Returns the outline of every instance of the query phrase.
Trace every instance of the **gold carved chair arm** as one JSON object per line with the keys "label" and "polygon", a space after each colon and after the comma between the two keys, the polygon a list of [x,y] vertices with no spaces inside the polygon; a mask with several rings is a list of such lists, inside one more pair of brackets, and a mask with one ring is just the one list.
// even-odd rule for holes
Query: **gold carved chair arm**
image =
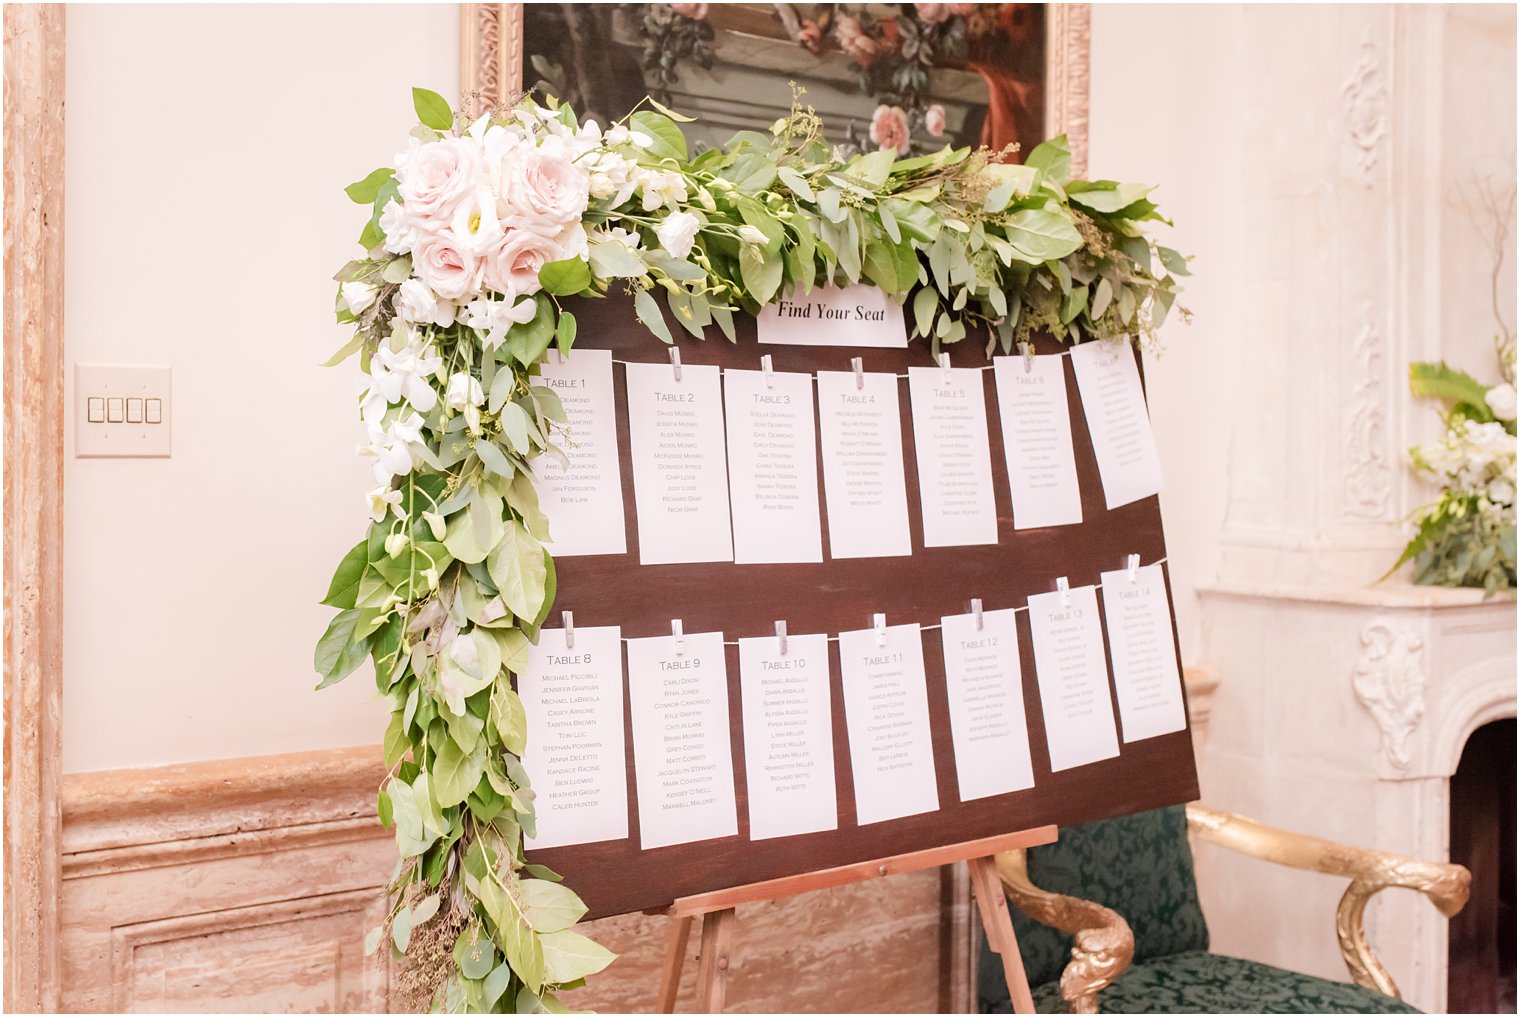
{"label": "gold carved chair arm", "polygon": [[1098,992],[1113,982],[1130,964],[1134,951],[1134,935],[1123,918],[1115,912],[1097,903],[1040,889],[1029,880],[1025,851],[1016,850],[997,855],[997,867],[1006,891],[1017,907],[1034,920],[1074,936],[1072,958],[1063,971],[1060,982],[1061,994],[1073,1014],[1096,1014]]}
{"label": "gold carved chair arm", "polygon": [[1340,900],[1336,916],[1336,930],[1343,959],[1355,984],[1401,999],[1398,988],[1367,942],[1364,923],[1365,906],[1373,895],[1391,886],[1416,890],[1426,895],[1444,916],[1451,917],[1461,911],[1469,898],[1471,873],[1461,865],[1421,861],[1378,850],[1359,848],[1277,829],[1234,814],[1189,804],[1186,809],[1190,830],[1202,840],[1269,862],[1351,879],[1351,883]]}

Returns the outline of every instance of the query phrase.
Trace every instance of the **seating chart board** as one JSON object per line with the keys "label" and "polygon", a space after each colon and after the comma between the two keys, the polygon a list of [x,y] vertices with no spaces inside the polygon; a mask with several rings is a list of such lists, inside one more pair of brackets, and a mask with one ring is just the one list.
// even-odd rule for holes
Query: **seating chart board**
{"label": "seating chart board", "polygon": [[[573,845],[543,828],[527,859],[562,873],[597,917],[663,907],[678,897],[1050,824],[1064,827],[1197,799],[1199,787],[1182,697],[1174,615],[1166,559],[1159,500],[1127,461],[1123,497],[1107,496],[1071,356],[1039,360],[1043,377],[1064,375],[1065,397],[1035,403],[1021,421],[1051,405],[1067,411],[1081,507],[1079,522],[1016,528],[999,386],[980,336],[948,348],[953,365],[936,397],[929,374],[910,398],[909,368],[944,370],[919,340],[905,347],[758,343],[754,319],[736,318],[737,343],[710,327],[704,342],[674,328],[682,367],[759,372],[765,355],[776,375],[849,372],[858,357],[866,376],[894,374],[912,553],[835,557],[831,552],[822,440],[818,442],[817,485],[803,484],[801,508],[788,516],[812,522],[812,498],[819,502],[822,560],[754,564],[754,551],[731,560],[643,564],[631,448],[650,454],[648,437],[630,433],[627,363],[672,367],[665,346],[636,321],[629,299],[573,302],[579,328],[575,348],[611,351],[627,552],[557,557],[558,597],[544,629],[558,629],[567,610],[578,628],[618,627],[624,644],[624,728],[627,837]],[[913,416],[938,412],[937,428],[958,442],[987,433],[987,455],[964,456],[980,471],[991,464],[997,542],[927,545]],[[825,652],[833,771],[821,764],[823,683],[812,669],[791,697],[755,684],[758,665],[783,660],[752,645],[742,661],[739,639],[777,638],[777,621],[784,622],[793,654]],[[715,810],[680,841],[667,829],[652,838],[639,825],[655,803],[639,801],[639,790],[660,787],[661,803],[680,802],[682,764],[693,767],[692,787],[732,780],[733,790],[691,804]],[[780,412],[745,427],[784,438],[786,490],[796,490],[796,458],[809,435]],[[663,680],[656,665],[688,684],[662,694],[690,719],[668,716],[664,746],[650,744],[656,697],[632,684]],[[953,386],[981,385],[987,419],[959,419]],[[747,737],[744,709],[783,709],[800,703],[810,724],[754,717]],[[660,520],[663,561],[678,555],[682,529]],[[981,646],[974,637],[1005,638],[1017,635],[1016,667],[1008,670],[1006,648]],[[896,809],[877,792],[901,772],[904,800]],[[661,772],[635,773],[635,737],[642,738],[640,759],[660,759]],[[714,450],[724,445],[705,417],[693,432]],[[956,498],[936,500],[942,544]],[[671,651],[708,654],[722,640],[723,662],[671,657]],[[901,760],[881,725],[904,724]],[[922,654],[900,652],[911,626],[920,629]],[[1067,352],[1054,338],[1033,344],[1039,357]],[[889,769],[858,781],[851,759]],[[989,535],[978,506],[964,497],[981,541]],[[859,815],[856,788],[872,788],[870,816]],[[902,698],[901,710],[846,681]],[[958,773],[957,752],[976,762],[977,774]],[[726,711],[730,731],[722,738],[708,726]],[[630,655],[627,640],[682,640],[673,645],[642,644]],[[799,812],[789,825],[785,795],[796,792]],[[748,788],[764,783],[764,799],[752,811]],[[814,385],[812,413],[823,415],[822,385]],[[719,559],[727,549],[703,546],[694,556]],[[991,625],[967,619],[975,599]],[[919,714],[927,697],[928,759]],[[735,505],[733,526],[759,509]],[[720,389],[699,373],[704,401]],[[762,383],[746,375],[743,392],[763,393]],[[733,491],[766,490],[745,476]],[[1117,608],[1134,580],[1134,607]],[[727,697],[711,695],[713,680],[727,682]],[[694,527],[692,540],[713,544],[713,535]],[[1007,774],[986,773],[1006,755]],[[1114,646],[1124,655],[1116,687]],[[946,661],[965,670],[947,682]],[[1125,383],[1112,361],[1098,367]],[[766,817],[763,831],[749,828],[755,815]],[[1017,354],[1002,370],[1023,371]],[[849,657],[841,667],[841,632]],[[1058,493],[1070,502],[1069,478]],[[942,639],[962,640],[948,653]],[[1095,726],[1102,737],[1080,741]]]}

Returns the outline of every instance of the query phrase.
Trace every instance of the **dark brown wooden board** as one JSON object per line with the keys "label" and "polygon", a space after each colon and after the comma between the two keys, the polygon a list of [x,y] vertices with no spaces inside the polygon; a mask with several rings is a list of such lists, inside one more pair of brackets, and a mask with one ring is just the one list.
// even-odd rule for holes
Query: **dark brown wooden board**
{"label": "dark brown wooden board", "polygon": [[[784,620],[791,635],[869,629],[873,612],[886,612],[888,623],[937,624],[942,616],[967,612],[970,598],[982,598],[985,611],[1023,606],[1030,595],[1054,590],[1056,577],[1067,576],[1073,587],[1098,583],[1100,572],[1122,568],[1131,552],[1148,565],[1166,555],[1157,497],[1108,511],[1069,358],[1065,366],[1084,522],[1015,532],[992,371],[983,372],[999,524],[998,545],[924,548],[907,382],[899,381],[913,555],[908,557],[831,560],[827,557],[827,503],[823,503],[825,560],[822,564],[746,565],[727,563],[639,565],[623,369],[614,364],[628,554],[557,558],[558,600],[546,626],[556,627],[561,610],[573,611],[577,626],[619,625],[625,639],[669,634],[671,618],[682,619],[686,634],[721,630],[726,640],[773,634],[775,621]],[[1027,617],[1017,614],[1023,691],[1035,777],[1033,789],[962,803],[958,794],[939,633],[924,632],[924,653],[940,810],[865,826],[857,826],[837,645],[830,643],[838,830],[792,837],[749,841],[737,646],[727,648],[731,740],[739,825],[738,836],[641,851],[630,720],[625,707],[630,838],[530,852],[529,860],[553,867],[584,898],[591,918],[663,907],[678,897],[1050,824],[1064,827],[1197,799],[1198,787],[1189,731],[1120,745],[1119,757],[1055,773],[1050,771]],[[754,319],[740,317],[734,344],[713,327],[704,342],[677,331],[683,363],[758,370],[762,354],[771,354],[776,371],[849,370],[851,357],[862,356],[866,370],[904,374],[909,366],[934,366],[926,343],[914,342],[906,349],[816,348],[757,344]],[[668,349],[635,320],[630,300],[612,298],[571,304],[580,326],[576,346],[610,350],[617,361],[666,362]],[[984,343],[968,338],[951,350],[955,366],[985,365]],[[1060,353],[1062,345],[1050,337],[1035,343],[1038,353]]]}

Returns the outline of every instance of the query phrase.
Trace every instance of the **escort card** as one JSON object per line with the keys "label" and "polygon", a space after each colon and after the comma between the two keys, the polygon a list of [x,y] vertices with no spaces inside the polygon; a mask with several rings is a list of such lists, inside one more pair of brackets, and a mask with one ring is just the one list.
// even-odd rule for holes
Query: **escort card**
{"label": "escort card", "polygon": [[1028,371],[1023,357],[994,357],[993,362],[1005,456],[1011,490],[1015,530],[1078,523],[1082,520],[1081,498],[1074,457],[1065,374],[1061,356],[1038,356],[1030,358]]}
{"label": "escort card", "polygon": [[827,286],[815,288],[806,295],[795,294],[763,307],[756,318],[758,342],[768,344],[811,346],[838,346],[892,348],[907,348],[908,342],[903,307],[875,286],[855,285],[842,288]]}
{"label": "escort card", "polygon": [[983,612],[980,629],[972,613],[941,618],[947,692],[960,799],[964,802],[1034,787],[1034,779],[1024,707],[1015,615],[1013,609]]}
{"label": "escort card", "polygon": [[842,679],[858,824],[864,825],[938,810],[939,803],[930,730],[920,628],[916,623],[885,628],[885,645],[880,645],[875,628],[839,634]]}
{"label": "escort card", "polygon": [[617,436],[611,351],[579,348],[566,357],[552,351],[542,366],[540,382],[558,394],[569,420],[559,444],[569,462],[568,469],[553,456],[542,456],[535,462],[539,505],[551,521],[552,542],[546,545],[555,557],[627,552],[622,483]]}
{"label": "escort card", "polygon": [[989,440],[983,384],[980,370],[963,368],[953,369],[910,367],[909,386],[923,520],[925,547],[997,544],[997,513],[994,501]]}
{"label": "escort card", "polygon": [[1105,618],[1124,741],[1131,742],[1185,729],[1186,721],[1169,601],[1161,566],[1157,564],[1137,569],[1133,581],[1126,569],[1101,574]]}
{"label": "escort card", "polygon": [[726,667],[722,632],[685,635],[681,654],[676,652],[676,640],[668,636],[628,640],[628,676],[641,847],[645,849],[737,835],[737,815],[730,741]]}
{"label": "escort card", "polygon": [[838,824],[832,733],[832,718],[827,635],[788,636],[785,654],[775,636],[739,639],[740,667],[750,838],[756,840],[836,829]]}
{"label": "escort card", "polygon": [[863,373],[860,388],[855,373],[822,371],[817,374],[820,428],[831,557],[836,559],[911,555],[911,547],[896,376],[882,373]]}
{"label": "escort card", "polygon": [[685,365],[679,382],[668,364],[628,364],[626,377],[635,500],[641,564],[729,561],[733,558],[730,524],[720,373],[718,367]]}
{"label": "escort card", "polygon": [[1141,384],[1134,350],[1123,339],[1077,344],[1070,354],[1103,485],[1107,507],[1111,509],[1160,493],[1163,485],[1159,458]]}
{"label": "escort card", "polygon": [[536,792],[537,836],[525,840],[529,850],[628,838],[629,831],[624,737],[622,652],[619,627],[589,627],[575,630],[573,647],[567,646],[564,630],[541,630],[538,645],[529,645],[527,665],[518,678],[518,690],[527,719],[527,748],[521,759]]}
{"label": "escort card", "polygon": [[823,560],[817,469],[817,448],[813,408],[813,379],[809,374],[732,370],[723,372],[733,525],[734,559],[737,563],[778,563],[819,562]]}
{"label": "escort card", "polygon": [[1052,771],[1059,771],[1119,755],[1095,590],[1090,586],[1070,589],[1070,606],[1063,605],[1060,592],[1031,595],[1028,605],[1035,664]]}

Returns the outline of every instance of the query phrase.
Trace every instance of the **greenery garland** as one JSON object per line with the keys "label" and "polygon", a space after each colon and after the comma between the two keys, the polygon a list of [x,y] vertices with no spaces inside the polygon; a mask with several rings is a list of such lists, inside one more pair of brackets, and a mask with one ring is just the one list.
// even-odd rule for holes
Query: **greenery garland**
{"label": "greenery garland", "polygon": [[356,354],[371,383],[360,402],[378,485],[367,496],[373,524],[341,561],[323,603],[339,609],[314,652],[321,688],[341,680],[368,658],[391,711],[378,809],[400,850],[386,921],[368,937],[371,951],[385,940],[408,960],[399,984],[404,1004],[458,1011],[564,1012],[555,995],[605,967],[614,955],[571,929],[587,909],[555,873],[524,861],[522,836],[535,830],[534,796],[522,764],[528,724],[513,683],[555,600],[555,564],[545,548],[551,523],[538,508],[532,464],[539,455],[556,455],[565,411],[535,374],[551,342],[569,351],[577,324],[560,300],[630,291],[638,318],[660,341],[673,342],[666,314],[697,339],[713,324],[733,341],[734,315],[824,284],[869,283],[910,304],[914,333],[938,348],[982,333],[1006,353],[1038,330],[1072,342],[1117,336],[1151,338],[1174,303],[1186,259],[1147,240],[1141,225],[1161,218],[1142,185],[1069,179],[1069,152],[1063,137],[1036,147],[1021,166],[1002,153],[955,149],[898,161],[889,150],[843,159],[823,141],[818,117],[799,103],[767,133],[741,132],[725,147],[690,156],[677,114],[649,100],[616,125],[581,124],[565,106],[524,100],[469,121],[433,92],[413,89],[418,119],[408,151],[346,190],[372,212],[359,240],[366,253],[338,272],[337,320],[357,327],[330,365]]}

